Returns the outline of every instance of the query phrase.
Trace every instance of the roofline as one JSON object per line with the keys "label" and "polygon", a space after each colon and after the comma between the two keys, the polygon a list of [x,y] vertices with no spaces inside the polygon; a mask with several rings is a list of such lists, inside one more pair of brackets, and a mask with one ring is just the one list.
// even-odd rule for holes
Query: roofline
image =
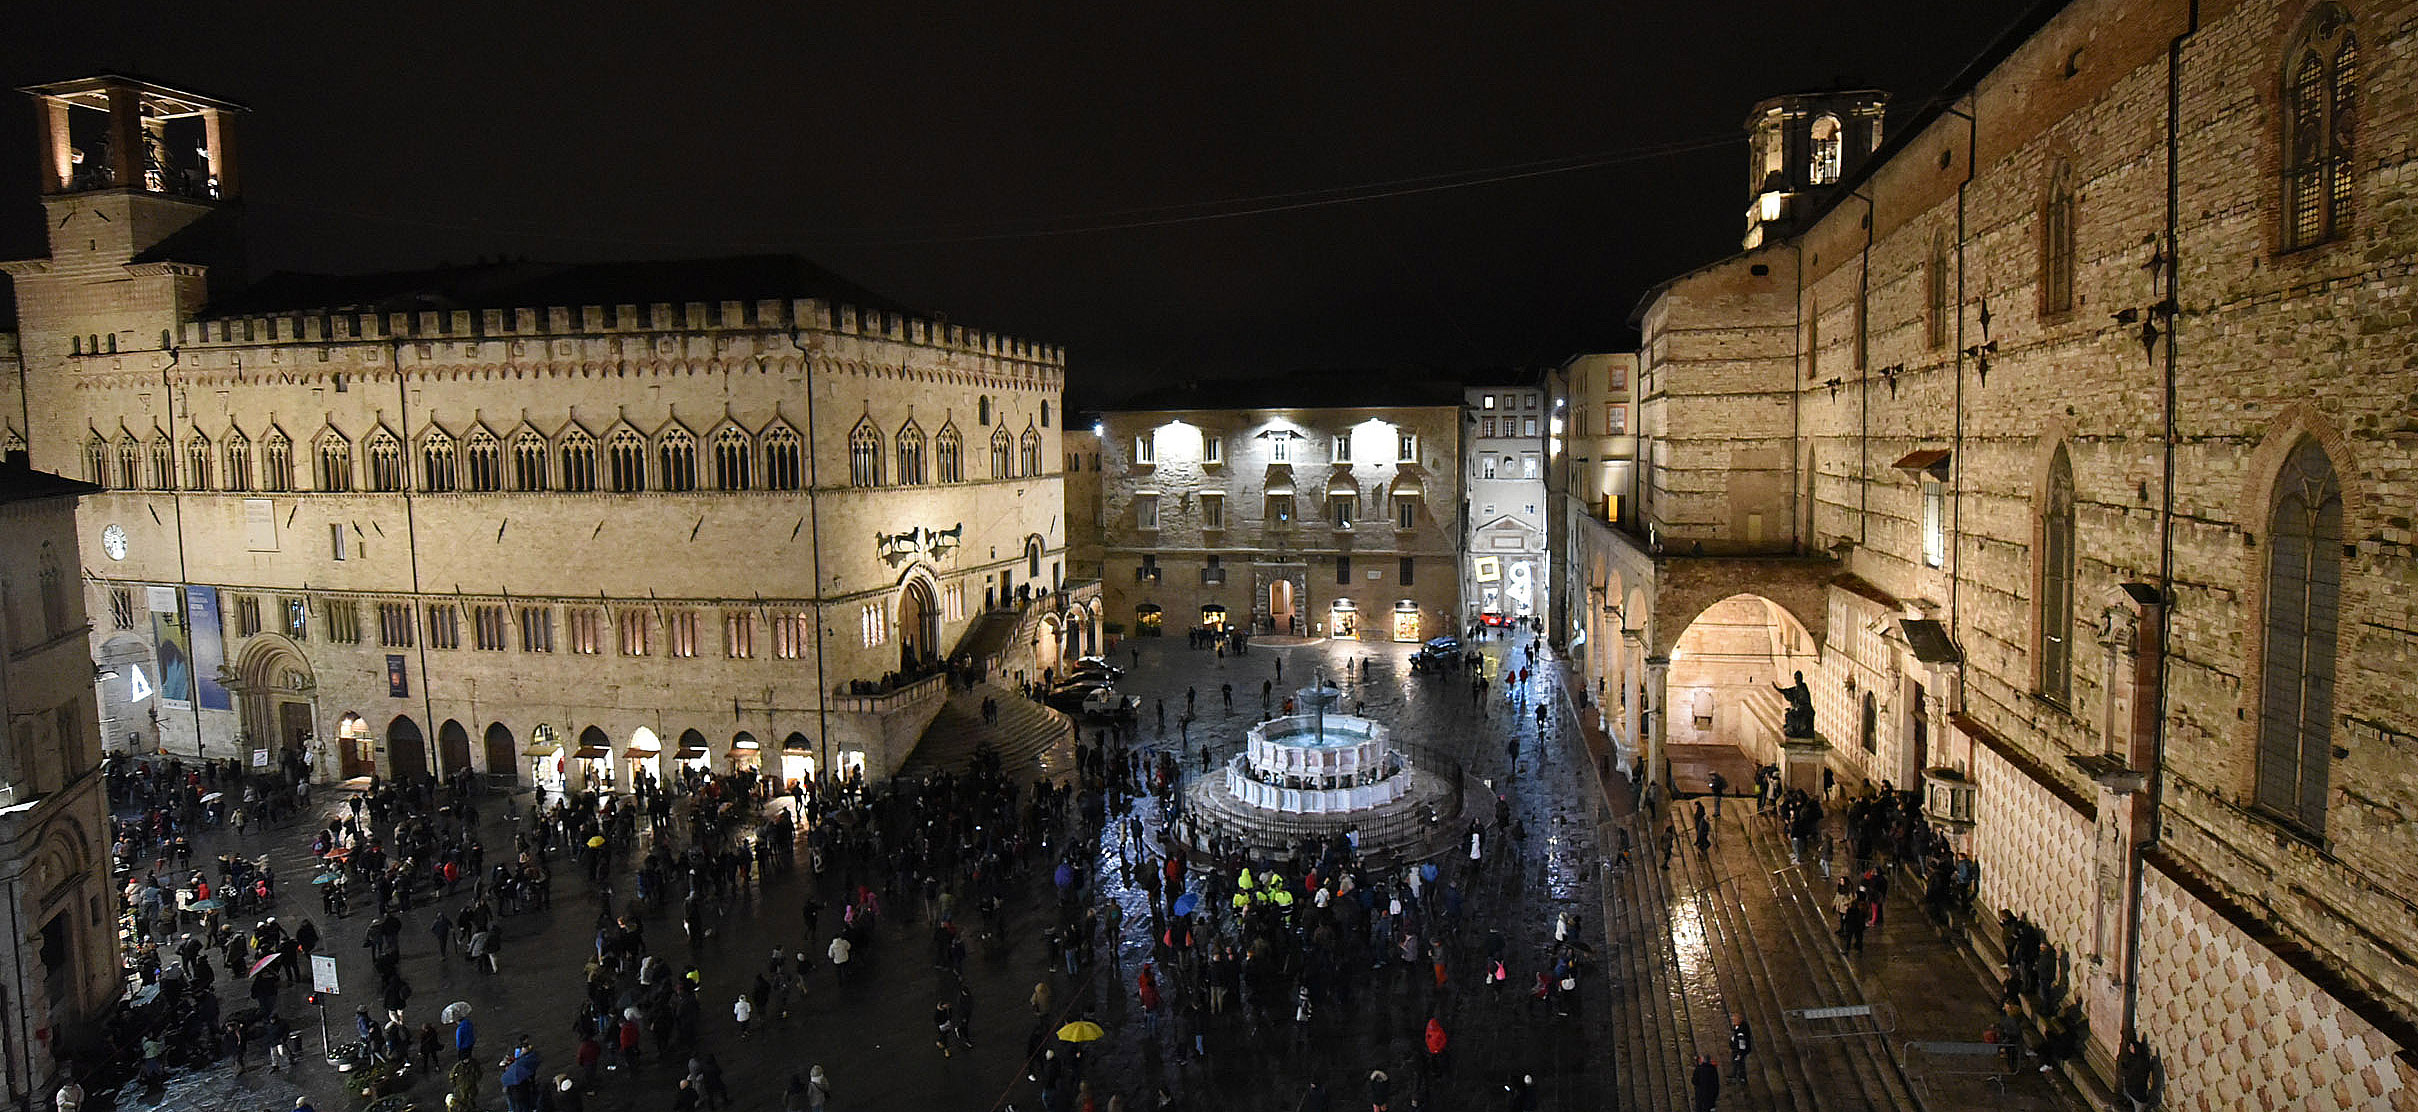
{"label": "roofline", "polygon": [[193,102],[207,107],[236,112],[250,112],[248,106],[131,75],[113,72],[106,72],[84,77],[37,85],[18,87],[18,91],[31,96],[46,97],[71,95],[118,85],[127,85]]}
{"label": "roofline", "polygon": [[1166,414],[1264,412],[1273,413],[1306,411],[1323,412],[1373,412],[1393,410],[1415,410],[1428,409],[1458,411],[1464,408],[1463,402],[1457,399],[1450,402],[1431,402],[1396,404],[1235,406],[1139,407],[1120,405],[1099,407],[1091,412],[1101,417],[1118,414],[1137,413],[1157,413]]}

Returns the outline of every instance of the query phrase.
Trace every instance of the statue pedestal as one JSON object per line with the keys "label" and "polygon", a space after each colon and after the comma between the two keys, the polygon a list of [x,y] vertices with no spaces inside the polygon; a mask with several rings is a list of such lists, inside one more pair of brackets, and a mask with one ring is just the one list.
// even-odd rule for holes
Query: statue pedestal
{"label": "statue pedestal", "polygon": [[1817,799],[1822,796],[1822,771],[1830,744],[1817,735],[1802,737],[1785,737],[1781,739],[1782,758],[1780,772],[1782,790],[1797,789]]}

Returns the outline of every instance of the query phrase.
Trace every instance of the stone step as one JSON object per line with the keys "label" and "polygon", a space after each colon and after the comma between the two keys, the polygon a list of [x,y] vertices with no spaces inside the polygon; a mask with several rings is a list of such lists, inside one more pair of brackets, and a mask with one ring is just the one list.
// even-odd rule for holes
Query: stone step
{"label": "stone step", "polygon": [[1640,823],[1634,830],[1639,851],[1627,876],[1620,948],[1629,972],[1617,1026],[1625,1056],[1620,1072],[1627,1107],[1641,1110],[1689,1107],[1685,1065],[1692,1040],[1693,1023],[1669,933],[1671,899],[1668,875],[1660,866],[1649,824]]}
{"label": "stone step", "polygon": [[[1756,1036],[1756,1051],[1750,1055],[1746,1097],[1756,1100],[1753,1106],[1780,1109],[1827,1110],[1832,1105],[1824,1099],[1826,1087],[1812,1078],[1801,1055],[1788,1043],[1784,1015],[1787,977],[1773,970],[1766,957],[1774,942],[1759,938],[1743,903],[1750,886],[1763,878],[1746,872],[1722,877],[1721,844],[1712,855],[1697,854],[1692,845],[1686,851],[1700,884],[1700,906],[1709,911],[1707,933],[1720,944],[1725,998],[1731,1012],[1745,1016]],[[1717,1054],[1727,1076],[1726,1054]]]}
{"label": "stone step", "polygon": [[[901,768],[900,775],[910,777],[930,775],[942,771],[961,771],[970,766],[975,750],[987,741],[998,754],[1004,767],[1038,777],[1063,774],[1071,763],[1070,720],[1060,713],[989,683],[978,683],[970,692],[952,693]],[[983,723],[979,709],[985,696],[997,701],[1000,720],[994,725]]]}

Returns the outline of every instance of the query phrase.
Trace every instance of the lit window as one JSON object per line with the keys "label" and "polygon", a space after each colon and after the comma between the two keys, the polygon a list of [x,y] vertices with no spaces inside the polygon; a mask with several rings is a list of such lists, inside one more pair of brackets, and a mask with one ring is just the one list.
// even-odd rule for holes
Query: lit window
{"label": "lit window", "polygon": [[2282,111],[2283,246],[2290,248],[2321,242],[2338,235],[2351,222],[2356,94],[2359,75],[2358,47],[2348,12],[2337,3],[2320,3],[2304,19],[2291,50],[2287,52]]}
{"label": "lit window", "polygon": [[280,599],[286,635],[297,641],[304,641],[308,639],[307,606],[305,598],[288,596]]}
{"label": "lit window", "polygon": [[1224,495],[1219,493],[1206,493],[1201,496],[1201,505],[1202,527],[1206,529],[1224,529]]}
{"label": "lit window", "polygon": [[1491,454],[1480,456],[1480,478],[1492,479],[1497,477],[1498,464],[1497,457]]}
{"label": "lit window", "polygon": [[664,619],[667,654],[672,657],[693,658],[698,654],[698,627],[696,611],[687,609],[674,609],[665,612]]}
{"label": "lit window", "polygon": [[1836,183],[1842,174],[1843,158],[1843,137],[1840,121],[1836,116],[1825,115],[1816,119],[1811,126],[1808,176],[1811,183],[1817,185],[1828,185]]}
{"label": "lit window", "polygon": [[1944,485],[1939,480],[1926,477],[1921,482],[1922,536],[1923,561],[1928,567],[1938,568],[1943,566],[1946,550]]}
{"label": "lit window", "polygon": [[1340,463],[1349,463],[1352,459],[1352,437],[1348,433],[1334,437],[1333,446],[1333,461]]}
{"label": "lit window", "polygon": [[1417,462],[1417,438],[1415,434],[1405,432],[1398,434],[1398,441],[1397,462],[1412,463]]}
{"label": "lit window", "polygon": [[621,612],[617,617],[618,639],[621,654],[627,656],[644,656],[650,653],[651,624],[648,613],[644,608],[634,607]]}
{"label": "lit window", "polygon": [[1283,463],[1290,462],[1290,451],[1291,437],[1289,433],[1278,432],[1271,435],[1270,440],[1270,458],[1272,462]]}

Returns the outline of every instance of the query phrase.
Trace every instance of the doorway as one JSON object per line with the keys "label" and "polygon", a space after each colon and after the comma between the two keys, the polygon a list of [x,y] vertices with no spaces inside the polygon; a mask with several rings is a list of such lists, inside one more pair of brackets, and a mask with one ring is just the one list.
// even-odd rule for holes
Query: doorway
{"label": "doorway", "polygon": [[515,769],[514,739],[510,729],[498,721],[491,724],[485,732],[483,743],[487,772],[491,774],[511,773]]}
{"label": "doorway", "polygon": [[375,770],[375,741],[365,720],[358,715],[348,713],[340,719],[337,732],[336,752],[339,778],[346,779],[372,775]]}
{"label": "doorway", "polygon": [[458,721],[448,720],[440,727],[438,741],[439,764],[442,775],[449,778],[470,766],[470,751],[466,730]]}
{"label": "doorway", "polygon": [[1269,612],[1273,631],[1280,633],[1294,633],[1299,622],[1296,601],[1296,594],[1293,582],[1288,579],[1280,579],[1271,583],[1269,590]]}
{"label": "doorway", "polygon": [[271,760],[281,759],[285,754],[299,755],[306,750],[313,733],[312,713],[308,703],[281,699],[278,704],[278,746],[281,752]]}
{"label": "doorway", "polygon": [[939,611],[929,585],[921,579],[911,579],[903,587],[898,606],[898,622],[902,670],[911,671],[936,657],[939,640]]}
{"label": "doorway", "polygon": [[416,723],[406,716],[397,716],[389,725],[386,735],[387,763],[388,778],[395,782],[409,784],[424,778],[429,774],[424,736]]}
{"label": "doorway", "polygon": [[1350,600],[1338,600],[1332,606],[1330,611],[1329,626],[1330,636],[1337,639],[1346,639],[1355,638],[1357,634],[1356,610]]}

